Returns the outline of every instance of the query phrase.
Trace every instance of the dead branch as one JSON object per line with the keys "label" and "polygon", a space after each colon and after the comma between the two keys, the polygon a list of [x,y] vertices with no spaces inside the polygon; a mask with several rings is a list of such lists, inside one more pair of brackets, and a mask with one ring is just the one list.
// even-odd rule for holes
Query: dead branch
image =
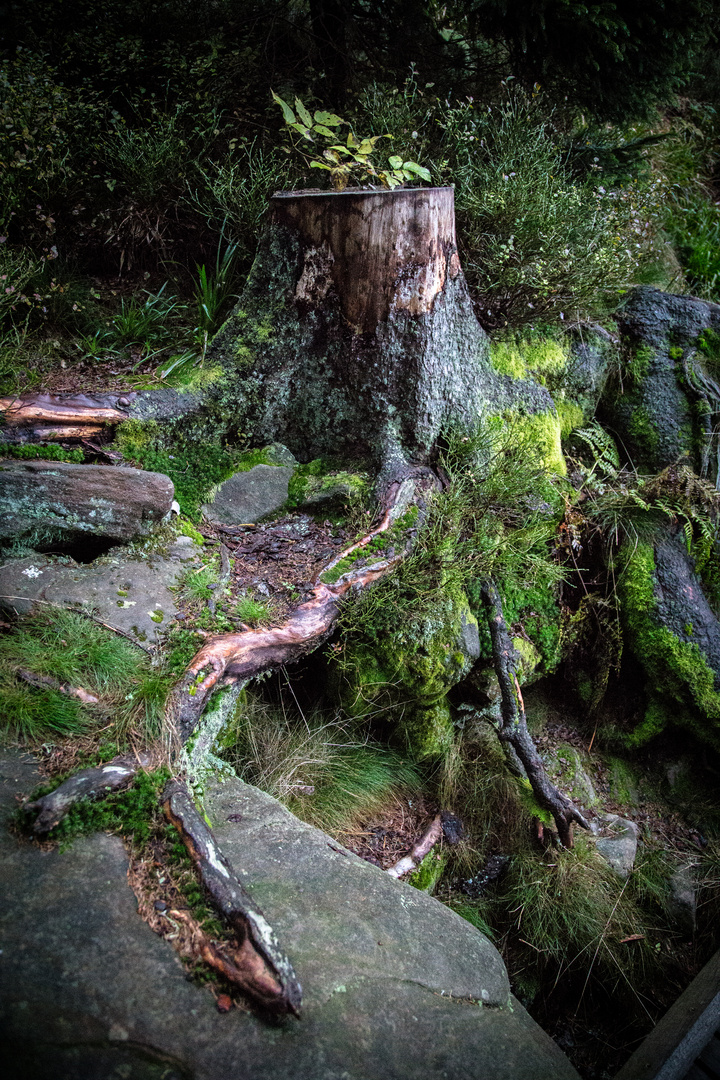
{"label": "dead branch", "polygon": [[519,759],[539,805],[551,813],[556,824],[560,841],[567,849],[573,846],[572,822],[588,830],[588,823],[569,798],[559,791],[547,776],[544,766],[527,727],[524,705],[516,671],[515,652],[503,614],[500,596],[493,582],[489,579],[482,582],[482,595],[492,642],[493,661],[501,692],[501,708],[502,722],[497,733],[515,771]]}
{"label": "dead branch", "polygon": [[430,852],[442,836],[443,830],[441,815],[439,813],[425,832],[413,847],[410,852],[386,871],[391,876],[397,879],[414,870]]}
{"label": "dead branch", "polygon": [[413,480],[391,483],[386,500],[387,507],[379,525],[359,541],[332,559],[317,575],[309,599],[296,608],[280,627],[262,628],[215,636],[206,642],[193,659],[181,681],[172,689],[168,704],[168,714],[184,743],[194,730],[210,695],[216,688],[253,677],[297,659],[320,645],[330,632],[337,617],[341,600],[351,591],[365,588],[386,574],[404,558],[408,540],[390,557],[351,569],[331,585],[319,580],[350,555],[367,546],[373,538],[387,531],[407,508],[415,492]]}
{"label": "dead branch", "polygon": [[61,684],[58,680],[46,675],[40,675],[19,667],[15,672],[16,676],[37,689],[53,689],[65,695],[76,699],[87,705],[97,704],[99,699],[83,689]]}
{"label": "dead branch", "polygon": [[25,804],[24,810],[39,812],[33,826],[33,832],[40,834],[47,833],[59,824],[72,805],[84,799],[96,799],[127,786],[137,772],[150,766],[151,760],[150,755],[141,753],[137,755],[120,755],[104,765],[80,770],[61,784],[53,791],[37,800]]}
{"label": "dead branch", "polygon": [[302,998],[302,990],[290,962],[281,950],[273,931],[262,913],[234,874],[208,826],[196,809],[187,787],[178,781],[170,781],[162,796],[165,814],[178,830],[205,886],[217,908],[237,934],[239,945],[231,951],[208,942],[203,943],[201,954],[205,961],[265,1007],[279,1013],[291,1012],[298,1016]]}

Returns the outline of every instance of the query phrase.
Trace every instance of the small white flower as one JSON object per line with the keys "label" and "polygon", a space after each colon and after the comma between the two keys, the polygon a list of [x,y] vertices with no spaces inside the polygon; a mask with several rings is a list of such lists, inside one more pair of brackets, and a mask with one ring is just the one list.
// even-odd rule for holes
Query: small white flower
{"label": "small white flower", "polygon": [[32,579],[38,577],[42,575],[43,571],[34,566],[30,566],[21,572],[25,576]]}

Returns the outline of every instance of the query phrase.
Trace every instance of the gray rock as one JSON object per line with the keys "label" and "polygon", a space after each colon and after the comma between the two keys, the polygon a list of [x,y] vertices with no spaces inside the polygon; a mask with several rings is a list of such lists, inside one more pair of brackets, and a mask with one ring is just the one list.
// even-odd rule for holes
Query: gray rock
{"label": "gray rock", "polygon": [[637,850],[638,828],[636,824],[630,820],[614,815],[606,815],[605,820],[610,836],[601,838],[596,841],[596,848],[612,869],[623,879],[628,877],[633,868]]}
{"label": "gray rock", "polygon": [[695,932],[697,907],[697,889],[693,871],[693,865],[687,865],[679,868],[673,873],[670,879],[670,894],[668,906],[670,915],[687,936],[691,937]]}
{"label": "gray rock", "polygon": [[9,561],[0,568],[0,607],[23,615],[45,602],[64,607],[91,611],[102,621],[141,642],[153,643],[159,634],[177,614],[176,594],[173,590],[184,570],[184,564],[198,559],[200,550],[189,537],[180,537],[173,543],[167,556],[157,553],[142,557],[113,553],[90,564],[78,564],[71,559],[39,554]]}
{"label": "gray rock", "polygon": [[[395,881],[297,820],[270,798],[235,780],[210,791],[207,806],[234,868],[259,901],[292,960],[306,991],[302,1019],[270,1025],[249,1011],[220,1015],[209,992],[188,982],[170,944],[157,937],[139,917],[126,877],[127,859],[120,840],[103,834],[82,838],[62,853],[22,845],[4,831],[0,841],[4,857],[0,922],[4,946],[0,971],[0,1014],[4,1036],[3,1068],[8,1080],[53,1080],[61,1075],[87,1080],[116,1075],[138,1080],[388,1080],[577,1080],[576,1072],[555,1045],[509,994],[504,967],[496,951],[476,930],[431,898]],[[11,752],[0,762],[1,800],[8,811],[19,788],[32,786],[30,762]],[[241,823],[227,822],[229,812],[242,813]]]}
{"label": "gray rock", "polygon": [[202,509],[206,520],[213,524],[233,525],[256,522],[279,510],[288,499],[288,484],[294,470],[291,466],[258,465],[249,470],[238,472],[220,485],[212,502],[204,505]]}
{"label": "gray rock", "polygon": [[270,465],[281,466],[288,466],[294,468],[298,465],[297,460],[289,449],[281,443],[274,443],[265,448],[265,455],[266,463]]}
{"label": "gray rock", "polygon": [[86,535],[124,542],[148,535],[170,512],[174,496],[172,480],[161,474],[123,467],[92,465],[74,465],[58,462],[5,460],[0,463],[0,504],[5,508],[0,523],[0,540],[28,539],[38,535],[49,539],[74,542]]}

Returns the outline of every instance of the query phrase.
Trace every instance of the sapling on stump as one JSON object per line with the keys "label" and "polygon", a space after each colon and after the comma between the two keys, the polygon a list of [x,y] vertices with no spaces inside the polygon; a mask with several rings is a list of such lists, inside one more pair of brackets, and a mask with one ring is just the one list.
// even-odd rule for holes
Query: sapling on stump
{"label": "sapling on stump", "polygon": [[587,830],[589,825],[578,809],[550,780],[527,727],[526,715],[516,669],[515,652],[503,613],[500,595],[494,583],[489,579],[482,582],[482,596],[491,637],[493,661],[500,688],[502,721],[498,730],[498,735],[514,771],[526,774],[539,805],[552,814],[561,844],[569,849],[573,846],[572,824],[576,823]]}

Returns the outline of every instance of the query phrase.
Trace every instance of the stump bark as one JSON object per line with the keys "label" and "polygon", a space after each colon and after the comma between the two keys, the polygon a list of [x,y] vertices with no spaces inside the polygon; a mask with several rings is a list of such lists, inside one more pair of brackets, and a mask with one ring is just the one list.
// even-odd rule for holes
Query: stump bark
{"label": "stump bark", "polygon": [[483,408],[498,411],[524,397],[530,412],[552,408],[548,393],[541,386],[520,391],[513,381],[495,374],[488,360],[488,340],[475,316],[458,256],[452,187],[387,191],[297,192],[275,194],[270,203],[256,258],[239,304],[213,342],[209,356],[221,365],[226,375],[211,391],[222,414],[235,407],[237,418],[256,444],[280,440],[302,461],[328,454],[371,456],[379,465],[397,459],[427,462],[444,426],[473,426]]}

